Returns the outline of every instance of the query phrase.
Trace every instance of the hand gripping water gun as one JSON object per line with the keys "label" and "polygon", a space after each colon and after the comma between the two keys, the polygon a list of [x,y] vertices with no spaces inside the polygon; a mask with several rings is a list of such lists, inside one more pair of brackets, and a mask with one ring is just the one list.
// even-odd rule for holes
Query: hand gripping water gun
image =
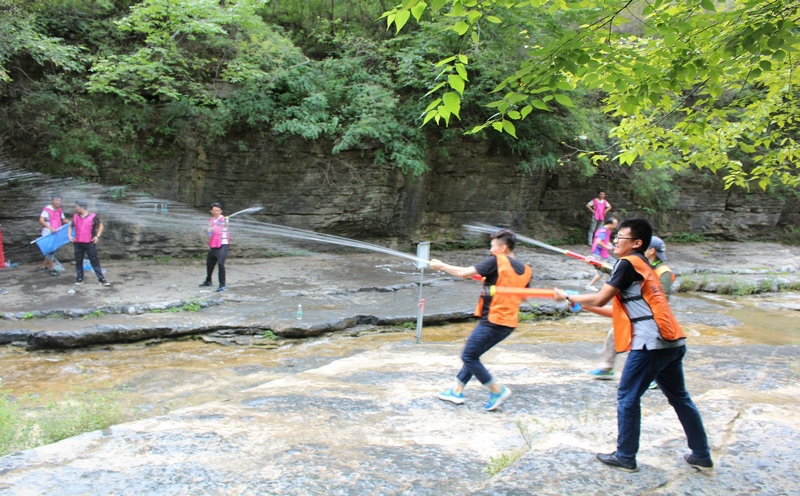
{"label": "hand gripping water gun", "polygon": [[[597,266],[610,273],[613,268],[610,264],[599,261],[572,251],[559,248],[516,233],[517,240],[566,255],[574,258],[588,262],[593,265]],[[468,230],[490,234],[500,229],[500,228],[483,224],[478,224],[474,225],[463,225]]]}

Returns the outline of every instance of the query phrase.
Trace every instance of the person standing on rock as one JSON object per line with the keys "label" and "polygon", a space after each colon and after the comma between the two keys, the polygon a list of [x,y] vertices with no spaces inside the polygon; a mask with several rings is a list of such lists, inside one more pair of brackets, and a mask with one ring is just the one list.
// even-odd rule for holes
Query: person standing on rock
{"label": "person standing on rock", "polygon": [[591,200],[586,204],[586,208],[591,212],[592,216],[590,221],[590,225],[588,233],[588,243],[591,247],[593,243],[595,231],[605,223],[606,216],[612,208],[611,204],[605,199],[605,191],[599,191],[597,197]]}
{"label": "person standing on rock", "polygon": [[212,203],[210,211],[211,217],[207,231],[209,237],[208,244],[209,248],[206,261],[207,274],[206,278],[200,287],[206,287],[213,286],[212,279],[215,266],[218,265],[218,274],[219,286],[216,291],[221,292],[226,290],[226,280],[225,261],[228,255],[229,243],[229,223],[228,218],[222,215],[222,207],[220,203]]}
{"label": "person standing on rock", "polygon": [[[43,208],[39,218],[39,223],[42,227],[41,232],[41,236],[46,236],[55,233],[62,225],[65,216],[61,207],[62,199],[60,195],[53,195],[51,198],[51,203]],[[54,263],[55,261],[55,251],[45,256],[39,271],[48,273],[52,276],[58,276],[59,274],[55,269]]]}
{"label": "person standing on rock", "polygon": [[628,219],[619,224],[619,232],[615,239],[615,253],[620,259],[616,264],[608,281],[597,294],[569,295],[556,287],[554,300],[594,307],[603,307],[613,299],[612,317],[614,324],[615,346],[617,353],[630,350],[617,391],[618,434],[616,451],[609,454],[598,454],[597,459],[607,465],[629,471],[637,470],[636,456],[639,449],[641,418],[641,397],[654,379],[667,398],[683,427],[691,453],[683,456],[688,464],[701,470],[713,468],[710,450],[701,416],[685,387],[682,361],[686,351],[685,336],[671,311],[667,298],[655,272],[645,256],[645,252],[652,240],[652,227],[645,219]]}
{"label": "person standing on rock", "polygon": [[93,270],[100,283],[105,286],[111,285],[104,277],[97,254],[96,244],[103,232],[104,226],[95,213],[90,213],[88,209],[88,202],[84,200],[77,200],[72,224],[68,227],[68,236],[74,245],[74,253],[76,268],[76,285],[81,285],[84,281],[84,272],[83,265],[84,257],[88,256]]}
{"label": "person standing on rock", "polygon": [[515,259],[513,251],[516,241],[516,235],[508,229],[500,229],[490,236],[491,255],[473,266],[467,267],[449,265],[439,260],[431,260],[430,265],[431,269],[444,271],[454,276],[467,278],[477,275],[483,276],[484,283],[482,295],[476,308],[475,315],[481,319],[470,335],[462,353],[463,366],[456,377],[456,386],[439,394],[439,399],[457,404],[463,404],[465,400],[463,390],[473,376],[489,389],[490,393],[488,401],[483,408],[488,411],[496,410],[511,394],[511,389],[496,382],[480,360],[481,356],[512,333],[518,323],[519,307],[523,298],[513,295],[491,294],[490,287],[495,286],[524,288],[528,286],[532,277],[531,267]]}

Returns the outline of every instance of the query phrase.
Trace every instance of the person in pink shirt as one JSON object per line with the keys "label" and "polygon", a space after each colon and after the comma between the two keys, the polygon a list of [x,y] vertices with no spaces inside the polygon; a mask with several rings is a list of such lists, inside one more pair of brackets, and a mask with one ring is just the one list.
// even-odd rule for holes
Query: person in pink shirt
{"label": "person in pink shirt", "polygon": [[[50,204],[43,208],[39,218],[39,223],[42,227],[41,236],[46,236],[53,233],[62,226],[65,216],[61,207],[62,199],[60,195],[52,195]],[[54,265],[55,259],[55,253],[50,253],[44,257],[41,268],[38,270],[41,272],[47,272],[52,276],[58,276],[59,274],[55,269]]]}
{"label": "person in pink shirt", "polygon": [[[603,226],[596,230],[592,246],[592,259],[610,263],[611,257],[610,251],[614,251],[614,245],[612,239],[612,235],[618,224],[618,220],[614,217],[610,217]],[[597,272],[589,284],[585,286],[586,289],[597,291],[599,290],[594,285],[606,272],[597,267]]]}
{"label": "person in pink shirt", "polygon": [[221,292],[226,290],[226,280],[225,261],[228,255],[229,243],[229,225],[228,218],[222,215],[222,207],[220,203],[212,203],[210,211],[211,217],[207,231],[209,238],[208,244],[209,248],[207,255],[207,274],[206,278],[200,287],[213,286],[212,277],[215,266],[218,265],[218,270],[219,286],[216,292]]}
{"label": "person in pink shirt", "polygon": [[588,233],[588,243],[591,247],[593,243],[595,231],[605,223],[606,216],[612,208],[611,204],[605,199],[605,191],[600,191],[597,195],[597,197],[591,200],[586,204],[586,208],[592,213],[592,216]]}
{"label": "person in pink shirt", "polygon": [[98,279],[99,283],[105,286],[111,285],[104,277],[97,254],[96,245],[100,238],[104,229],[103,223],[99,219],[95,213],[90,213],[88,209],[88,202],[84,200],[77,200],[72,222],[68,230],[69,239],[73,242],[76,268],[76,286],[84,283],[84,272],[83,265],[84,257],[88,256],[93,270]]}

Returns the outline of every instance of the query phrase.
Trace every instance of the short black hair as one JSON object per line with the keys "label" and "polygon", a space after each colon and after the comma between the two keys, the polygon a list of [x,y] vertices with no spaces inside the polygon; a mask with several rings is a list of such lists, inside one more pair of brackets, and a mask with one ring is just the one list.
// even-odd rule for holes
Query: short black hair
{"label": "short black hair", "polygon": [[618,219],[614,217],[611,217],[605,220],[604,225],[609,225],[619,221],[618,220]]}
{"label": "short black hair", "polygon": [[61,194],[57,193],[53,193],[52,195],[51,193],[51,201],[57,198],[62,199],[63,201],[63,197]]}
{"label": "short black hair", "polygon": [[215,202],[213,203],[211,203],[210,207],[212,208],[216,207],[222,209],[222,207],[221,203]]}
{"label": "short black hair", "polygon": [[84,199],[78,199],[80,200],[76,200],[76,205],[77,205],[85,209],[88,209],[88,201]]}
{"label": "short black hair", "polygon": [[494,232],[490,235],[490,239],[496,239],[503,244],[507,246],[510,250],[514,249],[516,242],[516,236],[514,232],[507,228],[503,228]]}
{"label": "short black hair", "polygon": [[642,241],[641,245],[636,251],[644,254],[651,242],[653,230],[651,224],[646,219],[636,218],[631,219],[626,219],[621,222],[618,227],[618,232],[625,228],[629,228],[632,239],[638,239]]}

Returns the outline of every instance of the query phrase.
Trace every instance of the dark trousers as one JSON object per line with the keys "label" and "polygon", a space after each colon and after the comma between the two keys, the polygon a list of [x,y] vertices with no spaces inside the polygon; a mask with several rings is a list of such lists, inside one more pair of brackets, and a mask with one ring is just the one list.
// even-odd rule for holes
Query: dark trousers
{"label": "dark trousers", "polygon": [[74,255],[76,267],[76,275],[77,281],[83,281],[84,275],[83,263],[85,256],[88,256],[93,270],[99,281],[101,282],[105,281],[97,254],[96,245],[90,242],[88,243],[74,242]]}
{"label": "dark trousers", "polygon": [[229,244],[224,244],[218,248],[210,248],[207,255],[207,273],[206,282],[211,283],[215,265],[218,265],[218,277],[220,286],[226,286],[226,280],[225,263],[228,253]]}
{"label": "dark trousers", "polygon": [[617,393],[618,436],[616,453],[619,458],[626,461],[634,461],[639,448],[641,417],[640,399],[654,379],[675,411],[687,437],[688,445],[695,457],[706,458],[710,456],[708,441],[700,414],[685,387],[682,360],[686,350],[685,345],[675,348],[651,350],[632,350],[625,364]]}
{"label": "dark trousers", "polygon": [[480,356],[510,335],[514,328],[502,326],[490,326],[479,323],[469,337],[462,353],[463,366],[457,376],[457,380],[463,384],[467,384],[474,375],[483,385],[487,385],[491,384],[493,380],[491,375],[480,360]]}

